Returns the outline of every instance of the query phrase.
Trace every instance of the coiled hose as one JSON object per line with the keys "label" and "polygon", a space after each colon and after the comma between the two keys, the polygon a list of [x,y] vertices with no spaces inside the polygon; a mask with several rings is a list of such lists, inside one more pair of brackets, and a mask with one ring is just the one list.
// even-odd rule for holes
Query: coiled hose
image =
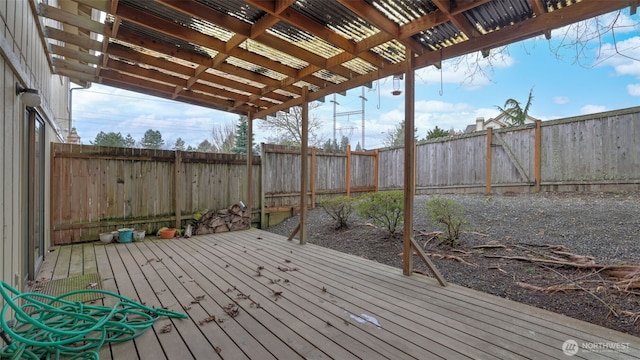
{"label": "coiled hose", "polygon": [[[21,293],[2,280],[0,290],[5,303],[0,314],[0,323],[2,331],[9,335],[1,334],[11,342],[0,348],[0,357],[14,359],[58,359],[62,356],[67,356],[73,359],[99,359],[98,351],[105,343],[117,343],[131,340],[140,335],[161,317],[178,318],[187,318],[186,314],[160,308],[151,308],[115,293],[105,290],[91,289],[75,291],[56,297],[38,293]],[[81,293],[98,293],[115,298],[119,301],[112,307],[87,304],[65,300],[65,298]],[[6,319],[9,308],[15,311],[15,323],[12,327],[8,326]]]}

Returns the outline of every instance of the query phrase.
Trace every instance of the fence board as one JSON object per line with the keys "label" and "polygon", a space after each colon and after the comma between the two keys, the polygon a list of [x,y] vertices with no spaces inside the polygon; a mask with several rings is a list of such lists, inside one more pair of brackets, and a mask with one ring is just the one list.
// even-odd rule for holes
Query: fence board
{"label": "fence board", "polygon": [[[174,151],[116,148],[62,144],[52,144],[54,174],[51,187],[54,192],[52,210],[53,244],[71,243],[97,239],[100,232],[112,231],[122,227],[132,227],[152,232],[160,226],[175,226],[175,197],[179,194],[182,220],[202,209],[221,209],[243,200],[246,194],[246,157],[238,155],[183,153],[179,182],[183,185],[175,189],[175,155]],[[252,186],[254,193],[258,193],[260,179],[256,177]],[[254,165],[259,168],[260,158],[255,156]]]}
{"label": "fence board", "polygon": [[[534,128],[526,127],[495,130],[491,152],[491,175],[487,173],[487,131],[418,143],[416,147],[416,192],[421,193],[450,192],[483,192],[489,175],[493,191],[564,191],[587,190],[597,191],[640,190],[640,117],[640,107],[611,112],[543,122],[540,131],[540,161],[541,183],[534,187],[536,145]],[[52,218],[54,244],[98,239],[98,233],[128,226],[152,230],[158,226],[175,226],[175,197],[181,198],[180,209],[184,220],[201,209],[220,209],[246,199],[246,157],[237,155],[183,152],[179,175],[179,189],[175,185],[175,151],[132,149],[60,144],[52,144]],[[351,151],[348,170],[345,152],[310,151],[307,156],[314,156],[315,171],[307,172],[314,175],[315,189],[306,189],[309,197],[313,191],[318,202],[328,197],[346,193],[347,185],[354,191],[402,189],[404,182],[404,148],[388,148],[369,153]],[[253,172],[260,175],[253,178],[252,189],[255,201],[254,209],[260,208],[261,216],[276,211],[292,211],[298,206],[300,197],[300,148],[263,144],[261,157],[254,157]]]}

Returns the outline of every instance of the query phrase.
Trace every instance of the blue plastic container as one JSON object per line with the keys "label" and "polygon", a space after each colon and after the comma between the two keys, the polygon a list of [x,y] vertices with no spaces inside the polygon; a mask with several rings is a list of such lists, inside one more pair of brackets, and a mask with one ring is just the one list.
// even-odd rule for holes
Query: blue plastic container
{"label": "blue plastic container", "polygon": [[119,235],[119,239],[118,242],[123,243],[128,243],[132,242],[133,238],[133,229],[119,229],[118,231]]}

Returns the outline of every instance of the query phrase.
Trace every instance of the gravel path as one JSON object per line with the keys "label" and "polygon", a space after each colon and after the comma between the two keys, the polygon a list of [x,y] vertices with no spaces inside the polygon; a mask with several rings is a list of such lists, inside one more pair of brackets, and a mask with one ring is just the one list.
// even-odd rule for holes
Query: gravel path
{"label": "gravel path", "polygon": [[[433,261],[448,281],[461,285],[560,313],[631,334],[640,336],[640,323],[634,324],[632,316],[613,317],[611,309],[617,312],[626,311],[640,314],[640,293],[622,293],[613,289],[606,289],[601,293],[588,294],[583,291],[548,293],[521,288],[517,282],[545,286],[570,283],[572,279],[587,279],[584,281],[606,281],[598,274],[592,279],[589,271],[543,266],[527,262],[489,259],[484,255],[525,256],[539,256],[536,245],[561,245],[569,248],[572,253],[594,257],[596,262],[602,264],[640,264],[640,193],[610,194],[597,193],[583,194],[543,194],[501,195],[444,195],[462,206],[467,224],[459,244],[455,249],[439,244],[437,240],[429,242],[426,251],[438,255],[461,255],[468,264],[434,257]],[[333,221],[320,207],[308,212],[308,242],[398,267],[402,267],[402,234],[391,237],[382,229],[372,227],[364,220],[354,216],[348,229],[336,230]],[[438,229],[427,220],[425,204],[432,196],[423,195],[415,197],[414,229],[418,240],[423,242],[427,239],[419,236],[420,231],[431,232]],[[266,230],[288,236],[299,222],[297,216]],[[504,251],[475,251],[472,246],[485,244],[490,241],[496,241],[509,247]],[[417,257],[414,265],[417,270],[428,271]]]}

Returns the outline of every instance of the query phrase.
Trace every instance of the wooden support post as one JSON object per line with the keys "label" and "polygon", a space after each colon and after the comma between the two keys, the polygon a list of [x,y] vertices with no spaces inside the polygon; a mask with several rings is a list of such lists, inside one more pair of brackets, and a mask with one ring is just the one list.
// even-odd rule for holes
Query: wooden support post
{"label": "wooden support post", "polygon": [[408,48],[405,57],[405,104],[404,163],[404,211],[403,246],[403,271],[404,275],[411,275],[413,271],[413,262],[411,238],[413,237],[413,212],[414,196],[413,192],[414,186],[414,175],[415,153],[414,140],[415,116],[414,112],[415,106],[415,91],[414,87],[415,79],[415,74],[413,68],[413,52]]}
{"label": "wooden support post", "polygon": [[491,193],[492,159],[492,128],[487,128],[486,145],[487,145],[486,152],[486,189],[485,191],[487,195]]}
{"label": "wooden support post", "polygon": [[347,145],[346,150],[346,175],[345,179],[346,185],[346,196],[350,196],[351,188],[351,152],[350,145]]}
{"label": "wooden support post", "polygon": [[378,192],[379,190],[379,149],[375,149],[375,156],[374,181],[375,191]]}
{"label": "wooden support post", "polygon": [[181,229],[181,220],[182,194],[184,187],[182,183],[181,167],[182,159],[182,151],[176,149],[175,154],[175,158],[174,185],[174,191],[175,221],[175,229]]}
{"label": "wooden support post", "polygon": [[[432,262],[424,252],[422,248],[415,239],[414,237],[411,237],[411,243],[415,251],[421,258],[425,263],[431,272],[437,280],[441,286],[446,286],[448,285],[445,279],[440,273]],[[413,249],[412,252],[413,254]]]}
{"label": "wooden support post", "polygon": [[308,86],[304,86],[302,93],[302,125],[301,148],[301,161],[300,198],[300,223],[299,238],[300,244],[305,244],[306,240],[306,223],[307,201],[307,190],[308,168],[308,134],[309,112],[309,108],[308,104],[309,100],[309,93]]}
{"label": "wooden support post", "polygon": [[247,145],[247,184],[247,194],[245,200],[245,205],[247,208],[249,219],[249,224],[251,227],[251,223],[253,204],[253,192],[252,194],[253,186],[253,131],[253,113],[249,112],[247,115],[248,135],[247,133],[248,138]]}
{"label": "wooden support post", "polygon": [[289,241],[291,241],[296,235],[300,230],[301,224],[302,223],[298,223],[297,225],[287,239]]}
{"label": "wooden support post", "polygon": [[417,171],[414,170],[417,169],[417,143],[414,139],[413,143],[414,153],[414,159],[413,184],[412,192],[414,195],[417,194],[417,184],[416,186],[417,180]]}
{"label": "wooden support post", "polygon": [[541,129],[541,121],[537,119],[536,123],[534,139],[534,171],[535,185],[534,190],[537,194],[541,189]]}
{"label": "wooden support post", "polygon": [[260,189],[260,228],[265,229],[268,225],[267,215],[266,208],[266,196],[265,191],[264,182],[267,177],[266,175],[269,167],[268,160],[267,147],[265,143],[261,143],[261,164],[260,168],[261,172]]}
{"label": "wooden support post", "polygon": [[311,148],[311,171],[310,180],[311,202],[311,208],[315,208],[316,204],[316,179],[317,175],[316,152],[316,148],[315,146]]}

